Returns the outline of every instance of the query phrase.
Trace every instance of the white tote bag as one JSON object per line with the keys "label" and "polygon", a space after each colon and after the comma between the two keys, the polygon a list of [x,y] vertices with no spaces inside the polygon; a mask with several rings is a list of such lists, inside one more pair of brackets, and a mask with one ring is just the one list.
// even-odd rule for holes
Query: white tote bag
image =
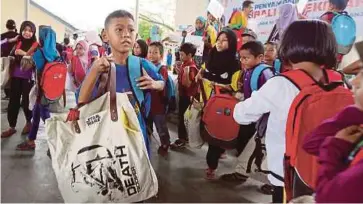
{"label": "white tote bag", "polygon": [[4,88],[7,84],[11,76],[10,77],[10,72],[11,60],[15,59],[12,57],[1,57],[1,88]]}
{"label": "white tote bag", "polygon": [[48,143],[52,157],[52,165],[56,175],[59,189],[66,203],[81,203],[90,202],[94,203],[115,202],[137,202],[145,200],[156,195],[158,191],[158,181],[150,162],[140,126],[134,108],[131,104],[126,94],[115,93],[115,88],[111,88],[111,92],[108,92],[92,102],[80,108],[80,120],[73,122],[63,122],[67,119],[65,114],[55,115],[46,121],[46,133],[48,136]]}
{"label": "white tote bag", "polygon": [[193,102],[186,111],[184,115],[184,122],[187,132],[189,140],[189,146],[193,148],[200,148],[204,145],[204,141],[201,136],[200,131],[200,125],[202,114],[202,107],[203,107],[202,103],[196,102],[198,101],[193,100]]}

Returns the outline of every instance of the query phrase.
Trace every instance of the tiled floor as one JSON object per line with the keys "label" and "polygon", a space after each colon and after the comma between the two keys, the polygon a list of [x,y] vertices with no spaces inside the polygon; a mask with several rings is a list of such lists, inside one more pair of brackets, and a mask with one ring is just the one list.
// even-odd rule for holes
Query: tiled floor
{"label": "tiled floor", "polygon": [[[158,141],[153,140],[152,155],[152,163],[158,176],[159,184],[159,192],[157,197],[150,200],[150,202],[254,202],[271,202],[271,197],[262,194],[256,191],[261,184],[252,178],[242,185],[233,185],[218,181],[208,181],[204,179],[204,170],[206,166],[205,158],[207,146],[197,150],[189,148],[182,152],[171,152],[167,158],[161,158],[156,153]],[[46,155],[47,145],[44,133],[44,127],[42,123],[41,125],[36,143],[37,147],[35,152],[21,152],[15,151],[15,146],[26,138],[18,133],[10,138],[1,140],[1,202],[14,202],[19,203],[24,202],[49,203],[64,202],[57,187],[57,182],[51,164],[50,160]],[[221,160],[217,174],[231,171],[236,159],[229,155],[227,159]],[[8,128],[6,113],[1,113],[1,131]],[[24,117],[22,113],[19,115],[18,128],[19,133],[24,125]],[[175,130],[175,126],[169,125],[172,138],[176,137]],[[72,99],[72,94],[68,94],[68,105],[75,103]],[[7,105],[7,101],[1,101],[2,109]]]}

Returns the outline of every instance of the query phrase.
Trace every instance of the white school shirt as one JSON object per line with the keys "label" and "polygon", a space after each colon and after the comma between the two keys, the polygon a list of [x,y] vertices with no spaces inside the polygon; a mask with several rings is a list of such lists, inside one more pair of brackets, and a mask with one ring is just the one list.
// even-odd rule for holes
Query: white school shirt
{"label": "white school shirt", "polygon": [[[286,126],[289,109],[294,99],[299,94],[299,89],[287,79],[283,77],[278,76],[270,79],[257,91],[253,92],[250,98],[237,104],[234,110],[234,118],[236,122],[242,125],[247,125],[258,120],[265,113],[271,112],[269,116],[265,139],[267,154],[267,165],[269,170],[283,177],[284,177],[283,165],[283,161],[285,150],[285,140]],[[284,183],[269,174],[268,177],[269,181],[275,186],[284,186]]]}

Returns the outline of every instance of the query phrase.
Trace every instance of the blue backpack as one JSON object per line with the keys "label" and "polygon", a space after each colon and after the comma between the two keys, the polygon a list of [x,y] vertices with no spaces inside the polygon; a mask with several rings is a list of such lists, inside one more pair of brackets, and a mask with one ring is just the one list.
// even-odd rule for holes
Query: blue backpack
{"label": "blue backpack", "polygon": [[274,71],[276,75],[279,74],[281,74],[282,68],[282,64],[280,60],[278,59],[277,58],[274,62],[273,69],[274,67]]}
{"label": "blue backpack", "polygon": [[[166,101],[165,103],[167,107],[167,111],[170,112],[175,111],[176,109],[176,92],[174,84],[172,77],[168,73],[168,78],[165,85],[166,91]],[[159,73],[162,66],[160,63],[157,68],[158,73]]]}
{"label": "blue backpack", "polygon": [[260,77],[264,70],[269,69],[271,70],[271,67],[265,64],[261,64],[258,66],[253,70],[250,82],[250,86],[252,91],[257,91],[259,89],[258,85],[258,81]]}
{"label": "blue backpack", "polygon": [[151,101],[150,94],[145,92],[138,87],[136,79],[140,78],[143,75],[142,72],[143,67],[141,58],[133,56],[129,56],[128,59],[127,64],[129,80],[130,81],[133,93],[136,97],[139,107],[144,109],[140,111],[144,114],[144,117],[148,117],[150,111],[151,105]]}
{"label": "blue backpack", "polygon": [[332,19],[331,23],[332,29],[336,39],[338,46],[338,53],[344,55],[348,53],[351,49],[355,41],[356,37],[356,24],[353,18],[346,12],[339,12],[341,13],[333,12],[334,16]]}

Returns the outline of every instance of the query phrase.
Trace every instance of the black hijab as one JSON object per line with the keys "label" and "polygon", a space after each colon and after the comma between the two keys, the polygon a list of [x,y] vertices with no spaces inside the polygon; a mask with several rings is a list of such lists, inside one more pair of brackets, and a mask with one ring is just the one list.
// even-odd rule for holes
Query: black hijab
{"label": "black hijab", "polygon": [[211,81],[223,84],[230,84],[231,82],[232,76],[235,72],[239,70],[239,63],[236,57],[237,51],[237,38],[234,32],[231,29],[225,28],[218,34],[217,40],[222,33],[226,34],[228,39],[228,49],[224,51],[220,52],[217,51],[216,46],[213,47],[210,53],[209,59],[207,63],[207,69],[204,75],[204,77]]}
{"label": "black hijab", "polygon": [[[137,57],[145,58],[147,57],[148,51],[148,46],[146,42],[144,40],[140,39],[135,42],[140,46],[141,50],[141,54]],[[132,53],[134,55],[135,55],[133,50]]]}
{"label": "black hijab", "polygon": [[[20,30],[20,34],[19,39],[22,43],[21,47],[20,49],[26,52],[30,49],[33,44],[33,43],[37,41],[36,34],[36,28],[34,24],[30,21],[24,21],[21,25]],[[25,39],[22,35],[23,31],[24,31],[26,26],[29,26],[33,32],[33,34],[32,38],[28,39]]]}

